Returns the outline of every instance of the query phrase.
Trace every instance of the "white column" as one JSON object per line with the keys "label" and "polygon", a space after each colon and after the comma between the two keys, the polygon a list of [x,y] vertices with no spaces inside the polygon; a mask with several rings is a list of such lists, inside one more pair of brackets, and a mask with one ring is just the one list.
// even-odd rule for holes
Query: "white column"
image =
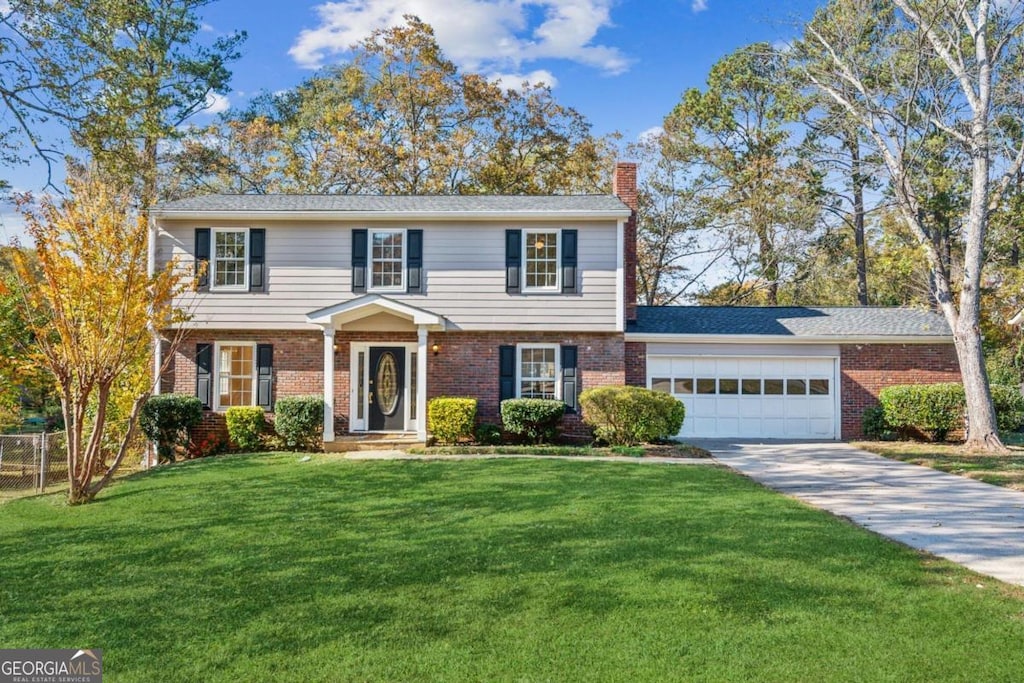
{"label": "white column", "polygon": [[335,331],[332,325],[323,327],[324,346],[323,351],[323,397],[325,405],[323,428],[323,439],[325,443],[334,441],[334,414],[335,410],[334,389],[334,341]]}
{"label": "white column", "polygon": [[417,371],[417,394],[415,398],[417,409],[417,439],[423,441],[427,439],[427,375],[428,331],[425,325],[419,325],[418,330]]}

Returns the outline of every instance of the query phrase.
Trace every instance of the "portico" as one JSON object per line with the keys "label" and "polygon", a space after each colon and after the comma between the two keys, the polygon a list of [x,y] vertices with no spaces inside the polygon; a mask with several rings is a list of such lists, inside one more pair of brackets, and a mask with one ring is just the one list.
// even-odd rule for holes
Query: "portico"
{"label": "portico", "polygon": [[[443,316],[374,293],[355,299],[313,311],[307,315],[307,322],[320,326],[323,332],[323,396],[326,407],[324,416],[323,439],[326,444],[335,440],[334,420],[336,407],[335,380],[336,332],[356,333],[349,345],[349,378],[348,423],[350,432],[414,433],[420,441],[427,437],[427,383],[428,333],[446,331],[448,323]],[[382,333],[415,333],[415,341],[379,341],[375,339]],[[359,340],[359,332],[370,333],[365,340]]]}

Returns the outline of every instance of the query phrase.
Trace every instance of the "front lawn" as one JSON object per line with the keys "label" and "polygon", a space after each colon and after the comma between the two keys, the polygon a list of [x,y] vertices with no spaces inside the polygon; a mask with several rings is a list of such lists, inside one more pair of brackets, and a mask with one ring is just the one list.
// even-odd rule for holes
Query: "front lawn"
{"label": "front lawn", "polygon": [[1024,447],[1019,434],[1004,435],[1004,440],[1011,452],[1005,455],[971,452],[959,444],[900,441],[890,442],[856,442],[853,446],[890,458],[976,479],[987,483],[1024,491]]}
{"label": "front lawn", "polygon": [[20,500],[0,506],[0,647],[103,647],[108,681],[638,681],[1017,680],[1024,665],[1024,592],[908,550],[716,467],[530,460],[351,462],[322,455],[302,463],[295,454],[224,457],[167,467],[117,483],[96,504],[70,509],[53,496]]}

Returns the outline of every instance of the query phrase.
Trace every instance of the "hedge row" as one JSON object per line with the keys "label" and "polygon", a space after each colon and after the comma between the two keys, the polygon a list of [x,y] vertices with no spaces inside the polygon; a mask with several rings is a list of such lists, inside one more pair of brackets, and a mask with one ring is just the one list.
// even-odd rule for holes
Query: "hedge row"
{"label": "hedge row", "polygon": [[[940,383],[927,385],[897,385],[884,388],[879,394],[879,408],[864,412],[863,427],[865,435],[873,437],[883,437],[892,432],[907,435],[917,432],[937,441],[944,441],[950,432],[963,427],[965,423],[966,403],[963,385],[955,383]],[[1001,431],[1017,431],[1024,425],[1024,398],[1017,387],[996,384],[991,387],[993,402],[997,417],[998,427]]]}

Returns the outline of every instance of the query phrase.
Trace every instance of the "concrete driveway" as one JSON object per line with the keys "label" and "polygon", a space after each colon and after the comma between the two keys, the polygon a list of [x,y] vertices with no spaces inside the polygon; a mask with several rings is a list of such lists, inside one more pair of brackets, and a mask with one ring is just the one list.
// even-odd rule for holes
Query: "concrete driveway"
{"label": "concrete driveway", "polygon": [[708,441],[693,442],[712,452],[716,460],[770,488],[849,519],[859,525],[910,546],[951,560],[976,571],[1013,584],[1024,585],[1024,493],[1002,488],[920,466],[889,460],[842,443]]}

